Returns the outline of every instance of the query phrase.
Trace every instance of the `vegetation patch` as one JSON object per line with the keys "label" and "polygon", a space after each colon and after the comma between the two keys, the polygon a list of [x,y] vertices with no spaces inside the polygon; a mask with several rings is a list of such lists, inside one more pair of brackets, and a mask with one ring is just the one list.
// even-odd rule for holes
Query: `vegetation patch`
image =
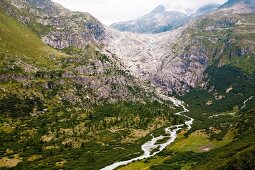
{"label": "vegetation patch", "polygon": [[22,160],[23,159],[19,158],[19,156],[15,155],[17,156],[15,156],[12,158],[6,157],[2,157],[0,160],[0,167],[4,168],[2,167],[11,168],[17,166],[18,163],[22,162]]}
{"label": "vegetation patch", "polygon": [[167,161],[168,157],[163,157],[155,156],[157,157],[147,159],[145,160],[139,161],[132,163],[131,163],[128,165],[121,168],[118,169],[120,170],[150,170],[150,167],[153,165],[157,165],[163,163],[166,159]]}
{"label": "vegetation patch", "polygon": [[229,136],[233,134],[234,133],[230,132],[226,135],[222,141],[219,141],[210,139],[209,135],[207,134],[202,130],[199,131],[196,131],[192,133],[186,138],[187,137],[179,138],[176,141],[176,142],[167,148],[170,151],[174,151],[181,152],[190,151],[198,153],[201,152],[206,152],[216,148],[218,148],[229,143],[233,141],[234,136]]}

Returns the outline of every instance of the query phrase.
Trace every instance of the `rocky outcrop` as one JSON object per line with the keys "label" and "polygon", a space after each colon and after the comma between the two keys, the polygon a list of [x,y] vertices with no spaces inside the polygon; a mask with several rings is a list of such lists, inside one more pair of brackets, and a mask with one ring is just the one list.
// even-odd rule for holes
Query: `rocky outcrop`
{"label": "rocky outcrop", "polygon": [[208,65],[208,60],[206,54],[206,50],[199,48],[194,49],[189,53],[181,53],[179,54],[173,51],[174,46],[178,41],[181,38],[182,34],[186,27],[173,31],[154,35],[144,35],[129,33],[122,33],[112,30],[109,32],[110,38],[106,44],[105,51],[109,55],[113,55],[119,58],[127,69],[131,71],[132,74],[142,80],[147,81],[151,81],[155,85],[166,90],[171,92],[176,91],[180,92],[183,91],[187,91],[190,87],[194,87],[198,85],[202,80],[204,71]]}
{"label": "rocky outcrop", "polygon": [[34,30],[41,36],[43,41],[47,44],[55,48],[61,49],[69,47],[85,48],[90,42],[97,45],[101,45],[102,40],[106,39],[106,30],[103,24],[102,24],[95,18],[88,13],[76,12],[71,11],[65,8],[60,5],[55,3],[50,0],[14,0],[9,3],[1,2],[5,7],[3,8],[8,14],[13,16],[22,22],[26,24]]}
{"label": "rocky outcrop", "polygon": [[[11,2],[16,8],[7,7],[8,14],[19,12],[17,9],[27,14],[18,19],[30,26],[36,23],[40,28],[38,32],[44,42],[55,48],[61,49],[69,47],[74,47],[84,49],[90,44],[96,45],[99,49],[103,48],[103,52],[112,59],[116,59],[116,63],[123,69],[130,71],[132,75],[143,81],[150,82],[154,85],[170,92],[176,91],[181,92],[187,91],[191,88],[203,84],[203,73],[210,63],[221,65],[228,64],[230,60],[236,56],[245,57],[249,55],[253,55],[253,43],[249,38],[245,38],[241,45],[236,42],[234,37],[240,34],[248,36],[252,31],[245,22],[245,16],[240,16],[240,11],[246,13],[253,10],[252,5],[253,0],[239,1],[230,1],[215,11],[216,5],[205,6],[197,11],[196,15],[189,17],[189,19],[194,18],[199,16],[200,18],[193,20],[186,25],[177,29],[163,33],[153,34],[141,34],[126,32],[120,32],[110,28],[106,28],[92,16],[86,13],[74,12],[68,10],[48,0],[41,1],[37,0],[15,0]],[[107,82],[114,84],[110,79],[99,81],[95,81],[88,78],[89,76],[100,75],[107,75],[109,70],[103,69],[110,66],[97,60],[91,65],[83,65],[73,68],[76,72],[71,74],[67,73],[63,76],[75,78],[78,83],[90,83],[92,89],[103,87],[100,93],[107,95],[113,93],[108,91],[110,86],[106,86]],[[178,20],[178,16],[183,19],[188,17],[184,14],[168,12],[163,6],[160,6],[149,14],[141,18],[130,23],[138,27],[145,27],[154,33],[154,28],[158,27],[158,23],[168,24],[171,19]],[[143,24],[140,20],[149,23],[157,22],[152,27]],[[123,83],[117,81],[121,88],[127,82]],[[212,13],[210,15],[202,16],[208,13]],[[127,91],[123,90],[124,95]],[[237,32],[234,28],[238,28]],[[174,28],[181,26],[181,24]],[[247,30],[243,29],[247,27]]]}
{"label": "rocky outcrop", "polygon": [[46,26],[51,26],[53,27],[52,31],[51,31],[45,35],[42,35],[42,40],[46,43],[55,48],[61,49],[66,48],[71,46],[84,49],[88,43],[99,44],[106,38],[105,27],[91,16],[86,14],[73,12],[70,18],[68,15],[67,17],[63,15],[61,18],[54,18],[46,20],[46,24],[45,25],[45,20],[41,19],[40,20],[41,24],[43,24]]}
{"label": "rocky outcrop", "polygon": [[106,44],[105,51],[118,57],[124,64],[126,68],[130,70],[132,74],[142,80],[151,82],[157,86],[171,92],[182,92],[187,91],[191,88],[205,85],[203,81],[204,72],[210,64],[221,66],[227,64],[231,64],[244,70],[251,71],[252,67],[242,59],[251,60],[251,56],[254,56],[254,39],[252,39],[253,31],[253,14],[246,14],[251,11],[251,1],[238,1],[238,3],[226,9],[226,4],[210,14],[192,21],[183,27],[172,31],[153,35],[142,35],[125,32],[121,33],[113,30],[109,31],[110,38]]}

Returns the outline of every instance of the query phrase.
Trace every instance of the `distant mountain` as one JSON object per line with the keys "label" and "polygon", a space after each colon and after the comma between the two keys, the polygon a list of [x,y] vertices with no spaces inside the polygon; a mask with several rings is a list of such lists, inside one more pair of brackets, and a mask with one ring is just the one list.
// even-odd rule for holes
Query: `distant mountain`
{"label": "distant mountain", "polygon": [[228,9],[235,10],[235,12],[242,12],[240,13],[249,12],[254,12],[255,10],[255,0],[228,0],[228,2],[227,2],[220,7],[222,9]]}
{"label": "distant mountain", "polygon": [[142,33],[149,34],[153,34],[173,30],[182,26],[187,22],[193,19],[207,14],[217,9],[220,5],[218,4],[209,4],[200,8],[194,13],[190,15],[188,15],[184,13],[176,11],[167,11],[166,7],[164,5],[160,5],[153,10],[153,11],[146,15],[134,20],[120,22],[112,24],[111,27],[120,31],[125,32]]}
{"label": "distant mountain", "polygon": [[167,11],[165,7],[163,5],[159,5],[161,6],[156,7],[153,11],[148,14],[144,16],[134,20],[121,22],[112,24],[111,27],[116,29],[120,31],[125,31],[137,33],[148,33],[146,34],[153,33],[158,33],[167,31],[175,29],[181,26],[188,20],[188,16],[185,14],[181,12],[173,11]]}
{"label": "distant mountain", "polygon": [[208,14],[209,13],[210,13],[215,10],[219,8],[221,6],[218,4],[210,4],[203,6],[198,9],[195,13],[190,16],[195,17],[197,17]]}

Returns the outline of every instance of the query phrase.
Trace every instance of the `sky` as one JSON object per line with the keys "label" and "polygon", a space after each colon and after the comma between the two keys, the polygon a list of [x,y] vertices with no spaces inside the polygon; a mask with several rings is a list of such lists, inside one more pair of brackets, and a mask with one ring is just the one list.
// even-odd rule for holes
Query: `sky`
{"label": "sky", "polygon": [[172,10],[176,11],[187,12],[194,11],[200,7],[207,4],[215,3],[222,4],[228,0],[52,0],[62,5],[67,8],[75,11],[88,12],[94,16],[101,21],[104,25],[109,25],[115,22],[124,21],[138,18],[148,13],[152,10],[159,5],[163,5],[167,6],[168,10]]}

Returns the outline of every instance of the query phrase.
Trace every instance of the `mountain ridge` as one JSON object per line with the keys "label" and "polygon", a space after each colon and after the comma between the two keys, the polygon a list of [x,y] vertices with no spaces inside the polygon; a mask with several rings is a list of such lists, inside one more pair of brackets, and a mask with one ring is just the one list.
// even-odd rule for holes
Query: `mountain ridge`
{"label": "mountain ridge", "polygon": [[[246,10],[238,14],[232,13],[231,10],[223,10],[220,8],[205,16],[200,17],[192,21],[181,28],[168,32],[152,35],[143,35],[126,32],[120,33],[117,31],[114,32],[105,48],[121,59],[133,75],[152,82],[156,85],[168,91],[177,91],[182,92],[189,91],[190,88],[194,88],[200,86],[204,86],[205,82],[202,81],[204,75],[203,74],[207,67],[213,64],[220,66],[228,64],[232,64],[245,70],[249,68],[250,72],[254,69],[252,66],[246,67],[249,62],[243,61],[239,64],[240,56],[253,56],[252,52],[254,48],[253,41],[252,39],[247,39],[245,35],[249,34],[253,35],[252,30],[242,27],[241,20],[249,20],[251,25],[253,21],[250,17],[253,13],[248,14]],[[244,52],[230,51],[235,48]],[[235,37],[241,37],[237,43]],[[217,31],[218,37],[214,37]],[[239,29],[240,32],[234,31]],[[152,60],[154,64],[150,64]]]}
{"label": "mountain ridge", "polygon": [[228,0],[226,3],[221,6],[221,9],[227,9],[229,8],[231,10],[235,10],[232,12],[238,12],[242,13],[246,12],[247,13],[251,13],[255,11],[255,1],[253,0]]}
{"label": "mountain ridge", "polygon": [[166,9],[168,8],[163,5],[159,5],[153,10],[149,13],[136,19],[128,21],[124,21],[112,24],[110,27],[118,30],[121,31],[146,34],[156,34],[158,33],[170,31],[178,28],[182,26],[186,23],[196,18],[209,13],[218,8],[221,5],[215,4],[209,4],[199,8],[195,13],[189,15],[179,11],[171,11]]}
{"label": "mountain ridge", "polygon": [[146,34],[153,33],[158,33],[167,31],[175,29],[183,25],[185,22],[188,16],[185,14],[181,12],[175,11],[167,11],[165,7],[163,5],[159,5],[153,10],[149,13],[135,20],[121,22],[112,24],[110,27],[117,29],[121,31],[126,31],[138,33],[148,33]]}

